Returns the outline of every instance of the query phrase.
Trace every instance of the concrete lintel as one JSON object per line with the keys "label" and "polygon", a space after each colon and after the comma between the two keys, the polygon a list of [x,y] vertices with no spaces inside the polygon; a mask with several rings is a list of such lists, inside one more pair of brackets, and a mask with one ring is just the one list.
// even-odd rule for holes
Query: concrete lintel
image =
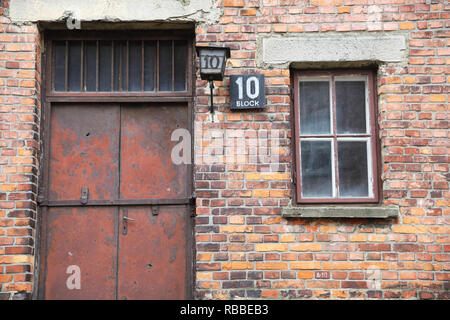
{"label": "concrete lintel", "polygon": [[307,218],[389,218],[396,217],[400,214],[397,207],[341,207],[314,207],[310,206],[297,207],[282,208],[282,217],[287,218],[294,218],[298,217]]}
{"label": "concrete lintel", "polygon": [[119,22],[142,21],[173,21],[209,23],[214,23],[219,19],[221,10],[215,6],[215,0],[134,0],[132,1],[124,0],[23,0],[10,0],[9,16],[12,22],[17,23],[38,22],[43,21],[52,22],[66,20],[69,16],[80,21],[100,21]]}
{"label": "concrete lintel", "polygon": [[406,61],[407,42],[405,35],[388,35],[384,33],[351,33],[344,35],[340,34],[314,35],[307,35],[292,37],[261,37],[258,42],[258,63],[260,66],[273,67],[287,66],[292,63],[346,62],[369,61],[373,61],[385,63],[400,63]]}

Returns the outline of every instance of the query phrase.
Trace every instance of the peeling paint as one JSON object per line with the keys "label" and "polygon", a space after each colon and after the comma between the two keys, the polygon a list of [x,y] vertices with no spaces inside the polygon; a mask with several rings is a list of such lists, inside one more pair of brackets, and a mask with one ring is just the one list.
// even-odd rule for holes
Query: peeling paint
{"label": "peeling paint", "polygon": [[53,0],[11,0],[10,5],[9,16],[13,23],[21,23],[45,21],[48,22],[55,21],[63,21],[69,17],[77,18],[81,21],[101,21],[114,22],[147,21],[189,22],[204,23],[208,24],[217,22],[222,12],[215,4],[215,0],[156,0],[152,1],[142,0],[134,0],[131,6],[129,1],[123,0],[79,0],[75,2],[71,0],[60,0],[56,2]]}

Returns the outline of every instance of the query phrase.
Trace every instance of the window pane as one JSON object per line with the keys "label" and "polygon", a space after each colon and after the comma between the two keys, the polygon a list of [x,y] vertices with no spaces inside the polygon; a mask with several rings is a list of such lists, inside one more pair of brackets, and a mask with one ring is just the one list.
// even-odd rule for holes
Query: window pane
{"label": "window pane", "polygon": [[99,91],[111,91],[111,80],[112,50],[112,45],[111,41],[100,41],[99,44]]}
{"label": "window pane", "polygon": [[323,134],[330,133],[330,107],[329,86],[329,82],[323,81],[301,81],[299,85],[300,103],[300,134]]}
{"label": "window pane", "polygon": [[68,63],[68,91],[81,91],[81,41],[69,41],[69,47],[68,52],[69,56]]}
{"label": "window pane", "polygon": [[160,41],[159,64],[159,91],[172,91],[172,41]]}
{"label": "window pane", "polygon": [[186,65],[187,49],[187,45],[186,41],[175,41],[175,58],[174,56],[175,64],[175,91],[186,91]]}
{"label": "window pane", "polygon": [[85,72],[85,81],[86,91],[96,91],[96,69],[97,71],[96,62],[96,47],[97,49],[96,41],[89,41],[85,42],[85,65],[86,63]]}
{"label": "window pane", "polygon": [[129,44],[129,91],[142,91],[142,41],[130,41]]}
{"label": "window pane", "polygon": [[367,142],[363,141],[338,141],[338,152],[339,186],[339,195],[343,197],[368,197],[368,177],[367,154]]}
{"label": "window pane", "polygon": [[336,110],[337,114],[336,118],[337,124],[337,130],[338,134],[351,133],[366,133],[366,118],[365,103],[366,99],[365,94],[365,81],[336,81],[335,85],[336,93]]}
{"label": "window pane", "polygon": [[332,197],[332,174],[331,151],[331,141],[301,141],[301,161],[302,193],[303,197]]}
{"label": "window pane", "polygon": [[66,59],[66,45],[65,41],[59,41],[54,43],[54,55],[55,59],[54,64],[54,87],[55,91],[65,91],[65,71]]}
{"label": "window pane", "polygon": [[144,45],[144,91],[154,91],[155,87],[155,79],[156,47],[156,41],[146,41]]}

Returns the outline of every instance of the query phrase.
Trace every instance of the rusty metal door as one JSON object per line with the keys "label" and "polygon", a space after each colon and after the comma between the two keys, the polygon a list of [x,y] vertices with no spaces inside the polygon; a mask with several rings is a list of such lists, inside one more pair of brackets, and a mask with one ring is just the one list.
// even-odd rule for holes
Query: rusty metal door
{"label": "rusty metal door", "polygon": [[171,133],[178,128],[189,128],[188,108],[184,105],[162,104],[58,104],[52,105],[49,123],[49,146],[47,152],[47,184],[41,204],[42,211],[39,297],[45,299],[185,299],[191,297],[192,261],[191,174],[189,164],[175,165],[171,159],[171,149],[176,143],[171,140]]}

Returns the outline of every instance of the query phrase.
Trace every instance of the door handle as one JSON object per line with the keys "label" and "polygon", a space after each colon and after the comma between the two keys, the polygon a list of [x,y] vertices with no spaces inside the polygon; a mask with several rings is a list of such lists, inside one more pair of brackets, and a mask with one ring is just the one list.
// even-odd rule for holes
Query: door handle
{"label": "door handle", "polygon": [[123,219],[122,228],[122,234],[125,235],[127,234],[128,230],[128,221],[135,221],[135,219],[128,217],[128,211],[127,209],[123,209],[123,216],[122,221]]}

